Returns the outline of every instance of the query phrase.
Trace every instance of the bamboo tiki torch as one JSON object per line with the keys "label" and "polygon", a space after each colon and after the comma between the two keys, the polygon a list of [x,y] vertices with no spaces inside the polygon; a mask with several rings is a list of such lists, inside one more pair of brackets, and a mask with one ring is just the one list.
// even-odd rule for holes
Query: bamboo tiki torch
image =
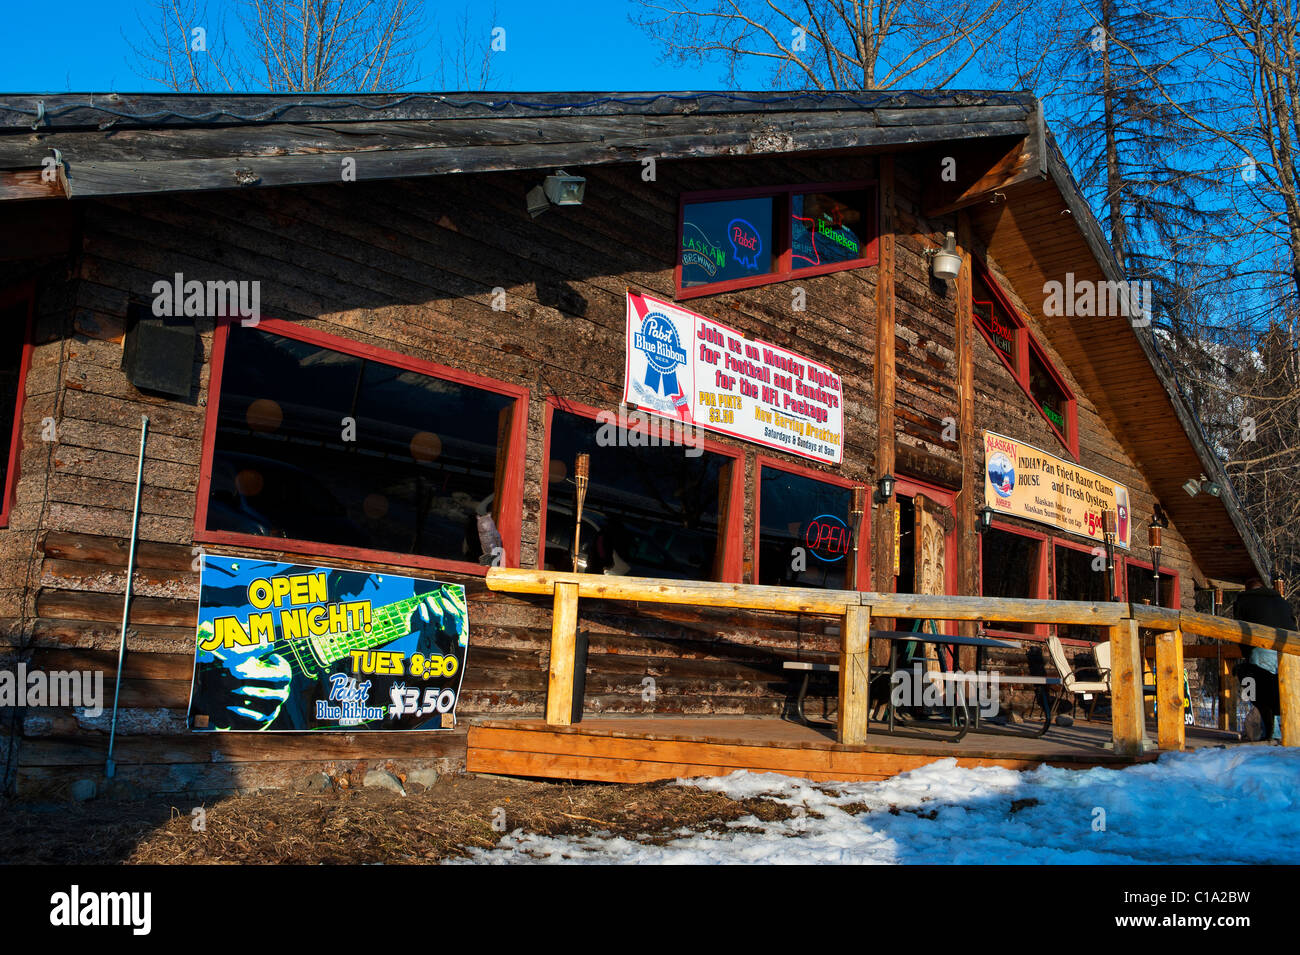
{"label": "bamboo tiki torch", "polygon": [[1114,558],[1114,551],[1115,541],[1118,529],[1118,519],[1115,511],[1106,510],[1102,512],[1103,526],[1107,556],[1107,564],[1106,568],[1109,588],[1109,600],[1113,601],[1118,599],[1116,588],[1116,578]]}
{"label": "bamboo tiki torch", "polygon": [[852,563],[849,573],[846,577],[847,584],[854,590],[858,589],[859,547],[861,524],[865,509],[865,488],[855,486],[852,490],[852,498],[850,515],[851,519],[850,525],[853,536]]}
{"label": "bamboo tiki torch", "polygon": [[576,503],[573,554],[573,568],[576,573],[579,569],[580,553],[581,521],[582,511],[588,486],[589,472],[589,454],[582,453],[576,456],[575,466]]}

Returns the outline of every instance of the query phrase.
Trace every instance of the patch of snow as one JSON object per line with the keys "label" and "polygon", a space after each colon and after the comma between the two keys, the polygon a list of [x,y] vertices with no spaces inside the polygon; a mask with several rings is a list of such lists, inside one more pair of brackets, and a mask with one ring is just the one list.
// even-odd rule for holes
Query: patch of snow
{"label": "patch of snow", "polygon": [[791,807],[793,818],[769,823],[750,816],[704,833],[680,830],[665,845],[652,845],[613,836],[550,837],[515,830],[491,850],[476,850],[471,861],[483,863],[788,864],[1167,864],[1300,863],[1300,750],[1252,746],[1163,754],[1157,762],[1120,769],[1071,770],[1043,767],[1028,773],[999,768],[960,768],[948,758],[877,783],[821,783],[775,774],[735,773],[725,777],[678,780],[678,784],[724,794],[732,799],[763,798]]}

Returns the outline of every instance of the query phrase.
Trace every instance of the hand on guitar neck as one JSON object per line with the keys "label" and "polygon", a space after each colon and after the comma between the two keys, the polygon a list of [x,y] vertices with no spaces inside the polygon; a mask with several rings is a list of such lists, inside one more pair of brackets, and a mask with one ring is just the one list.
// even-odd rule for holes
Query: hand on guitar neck
{"label": "hand on guitar neck", "polygon": [[276,652],[262,656],[249,655],[231,662],[219,651],[213,651],[214,659],[225,665],[218,667],[213,696],[220,696],[220,705],[212,708],[214,729],[263,729],[274,721],[289,696],[293,672],[287,659]]}

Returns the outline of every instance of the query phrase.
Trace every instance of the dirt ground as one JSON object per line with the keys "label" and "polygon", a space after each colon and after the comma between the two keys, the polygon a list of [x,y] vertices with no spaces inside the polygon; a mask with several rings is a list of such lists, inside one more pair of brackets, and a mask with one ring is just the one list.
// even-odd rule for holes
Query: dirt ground
{"label": "dirt ground", "polygon": [[468,856],[473,848],[492,848],[505,833],[518,829],[546,835],[579,835],[602,831],[650,842],[666,842],[682,827],[703,831],[751,815],[767,821],[790,817],[788,808],[765,799],[733,800],[722,795],[666,783],[615,785],[546,782],[464,775],[444,776],[423,793],[404,795],[379,789],[333,792],[322,795],[274,792],[234,796],[201,804],[203,829],[196,829],[195,804],[146,801],[97,800],[81,804],[31,805],[13,801],[0,807],[0,862],[11,864],[251,864],[426,863]]}

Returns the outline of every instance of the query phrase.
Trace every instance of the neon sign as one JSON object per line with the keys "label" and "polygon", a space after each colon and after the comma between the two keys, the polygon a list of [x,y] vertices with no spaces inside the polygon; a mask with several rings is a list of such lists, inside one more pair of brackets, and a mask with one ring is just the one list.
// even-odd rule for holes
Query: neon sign
{"label": "neon sign", "polygon": [[808,524],[804,533],[804,543],[808,550],[817,559],[827,563],[834,563],[844,559],[851,549],[852,535],[845,521],[831,514],[822,514],[813,518]]}
{"label": "neon sign", "polygon": [[757,228],[744,219],[737,218],[731,220],[728,226],[728,236],[731,243],[735,261],[745,269],[758,269],[758,258],[762,252],[762,240]]}

